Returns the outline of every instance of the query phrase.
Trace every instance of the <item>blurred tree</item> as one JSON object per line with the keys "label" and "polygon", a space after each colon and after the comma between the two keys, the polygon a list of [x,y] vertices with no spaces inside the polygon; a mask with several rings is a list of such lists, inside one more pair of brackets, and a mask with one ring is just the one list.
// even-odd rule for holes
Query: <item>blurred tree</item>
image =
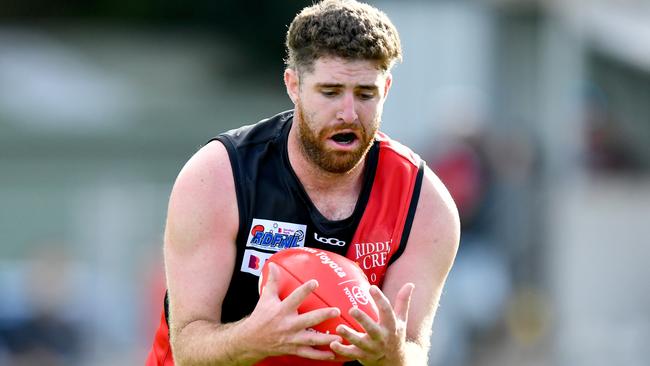
{"label": "blurred tree", "polygon": [[118,2],[107,0],[84,1],[80,0],[71,0],[54,2],[43,0],[6,0],[1,2],[3,10],[0,14],[0,21],[21,22],[32,23],[42,21],[60,20],[73,24],[77,22],[88,22],[125,24],[200,28],[230,37],[244,54],[244,60],[238,60],[234,73],[245,72],[255,75],[282,69],[284,56],[284,38],[288,25],[298,11],[313,2],[304,0],[278,1],[250,0],[245,1],[231,0],[214,1],[204,0],[187,1],[171,0],[138,0]]}

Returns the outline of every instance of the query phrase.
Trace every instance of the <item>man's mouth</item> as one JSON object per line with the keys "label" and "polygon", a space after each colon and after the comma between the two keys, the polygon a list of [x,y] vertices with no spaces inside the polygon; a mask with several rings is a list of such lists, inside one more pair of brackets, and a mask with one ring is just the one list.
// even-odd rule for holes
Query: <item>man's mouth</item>
{"label": "man's mouth", "polygon": [[337,143],[344,145],[348,145],[352,144],[356,139],[357,141],[357,137],[354,133],[350,132],[344,132],[342,133],[338,133],[332,136],[331,139]]}

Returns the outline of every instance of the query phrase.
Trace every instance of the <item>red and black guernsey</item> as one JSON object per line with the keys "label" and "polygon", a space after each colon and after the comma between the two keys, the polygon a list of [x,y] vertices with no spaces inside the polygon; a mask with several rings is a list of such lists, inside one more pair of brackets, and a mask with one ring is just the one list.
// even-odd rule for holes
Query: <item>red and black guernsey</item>
{"label": "red and black guernsey", "polygon": [[[346,219],[334,221],[326,219],[313,204],[289,163],[287,145],[288,135],[293,119],[293,111],[287,111],[254,124],[226,132],[214,138],[224,144],[228,152],[234,176],[240,223],[236,241],[237,255],[231,282],[222,306],[222,323],[239,320],[251,313],[259,299],[258,288],[259,273],[266,259],[276,252],[294,246],[314,247],[338,253],[356,261],[365,272],[372,283],[381,286],[386,269],[400,256],[406,246],[416,209],[423,177],[424,163],[414,152],[379,132],[367,155],[362,189],[352,215]],[[165,306],[159,329],[146,365],[173,365],[168,337]]]}

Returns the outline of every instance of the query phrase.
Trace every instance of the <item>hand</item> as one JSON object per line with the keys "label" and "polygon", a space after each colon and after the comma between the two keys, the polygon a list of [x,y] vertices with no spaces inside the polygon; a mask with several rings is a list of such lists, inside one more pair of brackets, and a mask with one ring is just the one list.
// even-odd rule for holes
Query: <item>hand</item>
{"label": "hand", "polygon": [[319,333],[308,329],[326,320],[340,315],[340,310],[336,308],[323,308],[300,314],[296,311],[300,305],[318,286],[318,282],[313,279],[296,288],[285,300],[280,300],[278,293],[278,269],[274,263],[269,263],[268,279],[256,307],[245,322],[249,328],[250,342],[262,353],[262,358],[280,355],[292,355],[319,360],[331,360],[335,358],[333,351],[314,348],[316,346],[327,346],[331,343],[341,341],[340,335]]}
{"label": "hand", "polygon": [[336,353],[351,359],[355,359],[365,366],[384,366],[401,364],[405,357],[406,329],[410,300],[414,285],[408,282],[401,288],[396,297],[394,310],[382,291],[376,286],[370,287],[370,293],[378,308],[379,322],[377,323],[364,312],[356,308],[350,310],[350,315],[361,324],[366,333],[356,331],[345,325],[337,326],[337,332],[351,344],[345,345],[338,341],[333,342],[330,346]]}

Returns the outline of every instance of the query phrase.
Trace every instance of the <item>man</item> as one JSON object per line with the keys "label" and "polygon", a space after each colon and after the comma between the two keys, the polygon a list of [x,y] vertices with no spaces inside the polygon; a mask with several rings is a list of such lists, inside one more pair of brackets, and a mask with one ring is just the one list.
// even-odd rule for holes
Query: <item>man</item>
{"label": "man", "polygon": [[[426,365],[430,331],[440,294],[456,253],[459,237],[458,215],[450,196],[435,175],[409,150],[378,131],[384,102],[391,85],[390,67],[402,57],[398,33],[386,15],[371,6],[353,1],[325,1],[304,9],[291,23],[287,36],[288,57],[284,80],[295,109],[218,136],[193,156],[179,174],[170,198],[164,248],[168,293],[168,311],[163,321],[147,365],[266,365],[270,357],[288,355],[303,357],[299,364],[344,357],[368,366]],[[340,313],[338,308],[326,308],[298,315],[297,307],[318,285],[316,280],[305,283],[283,301],[279,299],[275,280],[279,272],[271,265],[268,284],[260,296],[257,289],[261,265],[272,253],[294,246],[307,246],[337,252],[358,262],[374,285],[370,292],[379,310],[379,322],[356,310],[350,313],[365,329],[365,334],[340,325],[336,334],[321,334],[308,329]]]}

